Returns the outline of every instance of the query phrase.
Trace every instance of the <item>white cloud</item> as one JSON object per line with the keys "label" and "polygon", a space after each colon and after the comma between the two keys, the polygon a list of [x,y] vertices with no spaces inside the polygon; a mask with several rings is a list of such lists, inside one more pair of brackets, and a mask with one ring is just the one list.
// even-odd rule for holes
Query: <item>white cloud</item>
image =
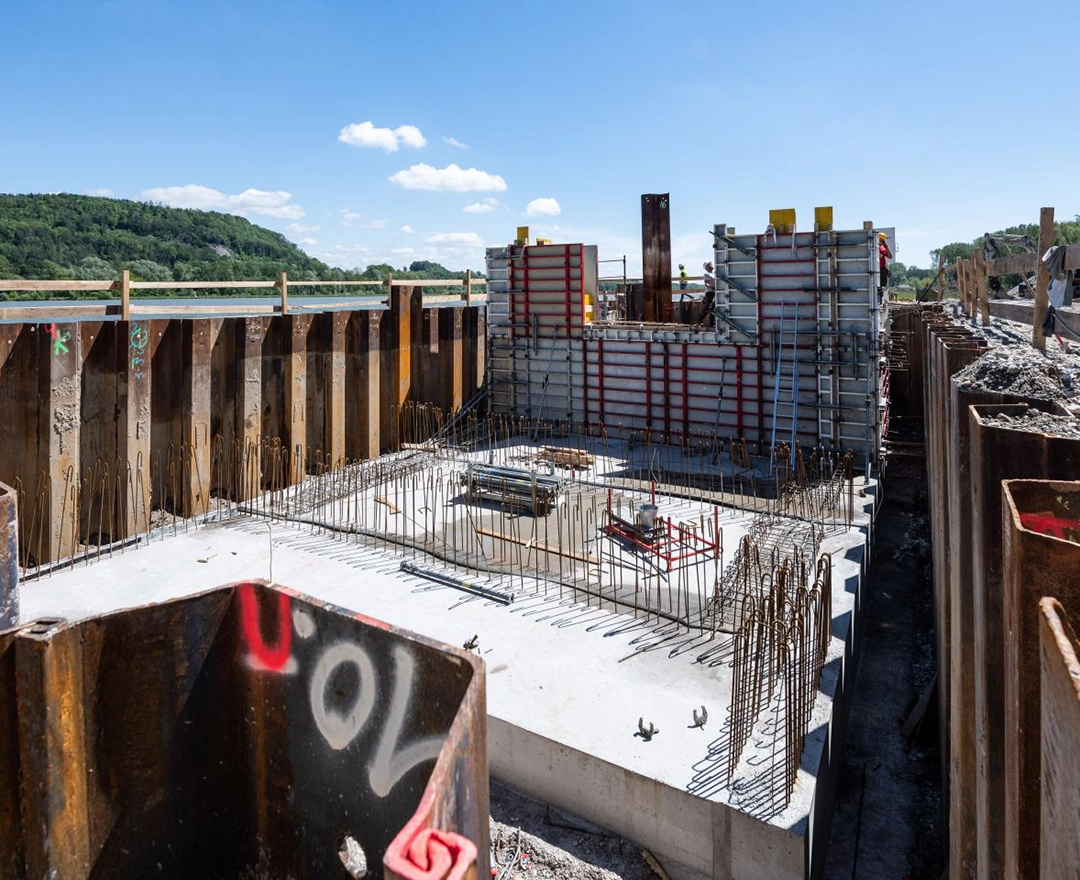
{"label": "white cloud", "polygon": [[176,207],[215,210],[241,215],[252,214],[295,220],[304,217],[306,213],[299,205],[290,204],[291,194],[284,191],[264,191],[250,188],[238,194],[227,194],[211,188],[194,184],[182,186],[159,187],[144,190],[141,194],[144,199]]}
{"label": "white cloud", "polygon": [[392,131],[399,141],[406,146],[419,149],[426,146],[427,142],[418,127],[411,125],[402,125]]}
{"label": "white cloud", "polygon": [[457,138],[444,136],[443,139],[446,143],[453,147],[460,149],[469,149],[468,145],[464,144],[456,139]]}
{"label": "white cloud", "polygon": [[495,210],[499,203],[497,199],[488,197],[481,202],[472,203],[467,205],[463,208],[463,212],[468,213],[487,213]]}
{"label": "white cloud", "polygon": [[317,245],[317,240],[311,237],[305,237],[298,240],[298,244],[306,246],[313,246]]}
{"label": "white cloud", "polygon": [[397,184],[406,189],[417,190],[442,191],[446,190],[462,192],[505,191],[507,187],[505,182],[501,176],[490,174],[476,168],[463,169],[452,163],[445,168],[439,169],[424,163],[419,163],[396,173],[389,177],[390,182]]}
{"label": "white cloud", "polygon": [[401,232],[407,234],[411,234],[415,231],[410,225],[406,224],[401,227]]}
{"label": "white cloud", "polygon": [[312,225],[306,225],[294,222],[289,225],[288,229],[290,232],[298,234],[319,232],[320,228],[318,224]]}
{"label": "white cloud", "polygon": [[373,220],[363,224],[363,227],[369,229],[378,229],[385,228],[389,222],[384,219],[379,219],[377,220]]}
{"label": "white cloud", "polygon": [[100,188],[91,188],[86,190],[85,194],[89,196],[112,197],[114,193],[113,189],[105,187]]}
{"label": "white cloud", "polygon": [[561,207],[556,199],[552,198],[538,198],[529,202],[526,209],[527,216],[558,216],[561,212]]}
{"label": "white cloud", "polygon": [[342,224],[346,226],[350,225],[355,221],[361,219],[362,215],[361,213],[351,211],[348,209],[342,209],[340,213],[342,218]]}
{"label": "white cloud", "polygon": [[453,232],[449,233],[438,233],[428,237],[426,241],[430,244],[449,245],[463,247],[479,247],[483,245],[483,242],[479,235],[473,232]]}
{"label": "white cloud", "polygon": [[399,256],[407,255],[411,255],[415,253],[415,249],[411,247],[396,247],[390,249],[390,253]]}
{"label": "white cloud", "polygon": [[416,148],[424,147],[427,143],[419,128],[413,125],[402,125],[394,129],[386,127],[376,127],[371,121],[349,124],[340,130],[338,141],[358,147],[381,149],[388,153],[397,151],[401,145]]}

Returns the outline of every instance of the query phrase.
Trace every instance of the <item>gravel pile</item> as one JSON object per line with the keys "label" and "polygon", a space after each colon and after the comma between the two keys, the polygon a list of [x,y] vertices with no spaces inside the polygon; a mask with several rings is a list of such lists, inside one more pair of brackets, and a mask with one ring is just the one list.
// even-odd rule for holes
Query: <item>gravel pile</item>
{"label": "gravel pile", "polygon": [[1025,344],[995,346],[955,375],[954,380],[961,389],[974,391],[978,390],[1010,393],[1042,400],[1064,400],[1080,393],[1080,355],[1061,351],[1054,342],[1048,342],[1046,352],[1041,352]]}
{"label": "gravel pile", "polygon": [[1035,433],[1047,434],[1072,439],[1080,439],[1080,419],[1069,416],[1042,412],[1033,408],[1009,414],[1003,413],[991,416],[983,416],[983,422],[988,425]]}
{"label": "gravel pile", "polygon": [[649,865],[641,848],[616,835],[598,828],[583,820],[540,803],[490,780],[491,812],[490,832],[492,877],[504,880],[657,880],[658,875]]}

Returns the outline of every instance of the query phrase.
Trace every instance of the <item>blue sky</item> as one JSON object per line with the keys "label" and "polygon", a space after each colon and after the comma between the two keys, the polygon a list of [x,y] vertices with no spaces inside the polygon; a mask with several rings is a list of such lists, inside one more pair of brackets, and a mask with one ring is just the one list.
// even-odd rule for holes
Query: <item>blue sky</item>
{"label": "blue sky", "polygon": [[483,247],[507,243],[521,224],[552,240],[598,244],[603,258],[627,256],[632,273],[640,267],[640,194],[670,191],[673,257],[695,269],[709,256],[711,224],[723,221],[743,232],[763,230],[769,208],[796,207],[801,227],[811,226],[814,205],[833,204],[838,228],[857,228],[865,220],[898,228],[898,260],[927,267],[931,248],[1019,222],[1037,222],[1040,206],[1054,205],[1060,220],[1080,214],[1080,108],[1075,51],[1080,2],[930,2],[858,3],[588,2],[240,2],[188,0],[39,1],[4,4],[5,74],[0,90],[0,191],[96,193],[239,213],[288,236],[313,256],[346,268],[433,258],[454,269],[483,269]]}

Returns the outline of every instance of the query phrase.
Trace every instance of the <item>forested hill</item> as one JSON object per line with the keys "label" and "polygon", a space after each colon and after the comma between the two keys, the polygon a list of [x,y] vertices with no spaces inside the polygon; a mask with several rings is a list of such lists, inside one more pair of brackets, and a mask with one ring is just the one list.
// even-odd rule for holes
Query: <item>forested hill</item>
{"label": "forested hill", "polygon": [[0,195],[0,279],[71,279],[106,280],[119,278],[121,269],[129,269],[133,280],[159,281],[274,280],[285,270],[294,280],[379,280],[391,271],[398,278],[464,278],[464,273],[451,272],[435,262],[413,263],[409,271],[398,271],[387,265],[370,266],[362,273],[333,268],[306,254],[280,234],[254,224],[239,216],[109,198],[64,194],[42,195]]}

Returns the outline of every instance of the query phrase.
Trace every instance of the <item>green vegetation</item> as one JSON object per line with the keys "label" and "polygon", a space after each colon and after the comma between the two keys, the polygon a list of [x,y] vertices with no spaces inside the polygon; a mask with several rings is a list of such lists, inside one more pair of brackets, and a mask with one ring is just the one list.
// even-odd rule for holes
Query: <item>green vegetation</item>
{"label": "green vegetation", "polygon": [[[945,265],[954,265],[957,259],[966,259],[974,253],[975,249],[983,247],[983,236],[979,237],[970,243],[959,242],[951,243],[930,252],[931,263],[936,273],[939,255],[944,255]],[[1080,215],[1076,215],[1072,221],[1055,222],[1056,238],[1055,244],[1062,245],[1080,243]],[[1033,243],[1037,243],[1039,238],[1039,224],[1021,224],[991,233],[991,237],[1006,235],[1027,236]]]}
{"label": "green vegetation", "polygon": [[[435,262],[419,261],[400,271],[384,264],[369,266],[362,272],[336,269],[304,253],[281,234],[256,225],[239,216],[116,199],[66,194],[46,195],[0,195],[0,279],[115,280],[126,267],[133,281],[207,281],[276,280],[284,270],[292,281],[383,280],[390,272],[398,279],[464,279],[465,273],[450,271]],[[101,298],[101,292],[73,293],[40,292],[8,295],[9,299]],[[366,289],[301,288],[298,292],[361,295]],[[146,290],[147,296],[214,295],[214,291],[184,291]],[[266,289],[250,292],[266,296]]]}

